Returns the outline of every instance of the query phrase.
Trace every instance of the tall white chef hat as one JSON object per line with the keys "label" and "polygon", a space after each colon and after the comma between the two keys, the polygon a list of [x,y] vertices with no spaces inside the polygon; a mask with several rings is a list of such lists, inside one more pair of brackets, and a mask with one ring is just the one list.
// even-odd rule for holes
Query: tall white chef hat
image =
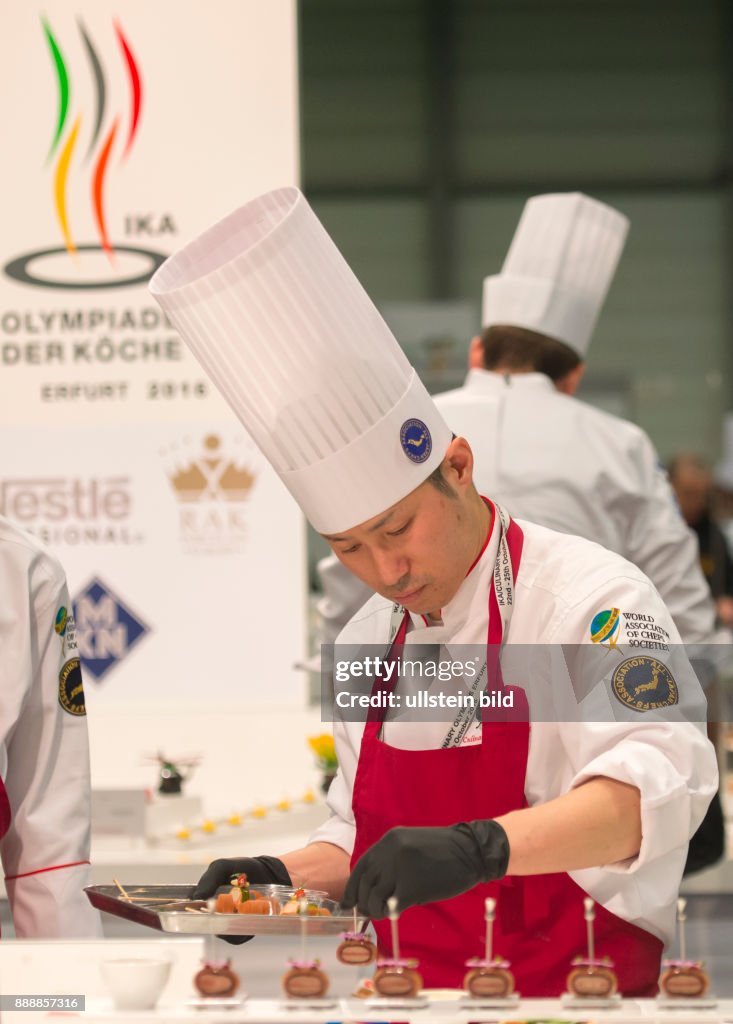
{"label": "tall white chef hat", "polygon": [[422,483],[441,462],[452,437],[447,425],[390,331],[298,188],[271,191],[243,206],[166,260],[149,282],[152,293],[300,505],[315,529],[323,533],[341,533],[384,511]]}
{"label": "tall white chef hat", "polygon": [[624,215],[605,204],[579,193],[537,195],[527,201],[500,274],[484,279],[482,323],[484,327],[501,324],[523,327],[564,342],[582,357],[586,354],[592,332],[614,275],[628,231],[629,221]]}
{"label": "tall white chef hat", "polygon": [[714,480],[720,487],[733,492],[733,413],[729,413],[724,416],[723,435],[723,449],[722,458],[714,468]]}

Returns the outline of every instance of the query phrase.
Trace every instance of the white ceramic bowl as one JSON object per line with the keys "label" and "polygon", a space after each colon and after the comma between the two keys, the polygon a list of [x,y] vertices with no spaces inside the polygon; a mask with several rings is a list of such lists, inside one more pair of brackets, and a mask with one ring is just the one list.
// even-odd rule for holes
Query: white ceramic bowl
{"label": "white ceramic bowl", "polygon": [[109,990],[116,1008],[122,1010],[142,1010],[154,1008],[168,980],[172,965],[170,959],[147,957],[123,957],[103,960],[101,964],[102,975]]}

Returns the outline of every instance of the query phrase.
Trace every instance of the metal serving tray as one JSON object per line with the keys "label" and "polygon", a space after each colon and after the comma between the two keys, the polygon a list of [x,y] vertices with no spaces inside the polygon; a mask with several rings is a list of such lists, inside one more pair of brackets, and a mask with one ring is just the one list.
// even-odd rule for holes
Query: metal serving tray
{"label": "metal serving tray", "polygon": [[[115,885],[97,885],[85,887],[85,891],[91,904],[101,911],[160,931],[194,935],[299,935],[301,930],[300,915],[221,914],[205,912],[205,901],[191,899],[194,885],[142,885],[124,884],[125,892],[136,901],[126,900]],[[332,911],[332,916],[307,916],[307,935],[336,935],[342,932],[355,930],[353,913],[345,915],[334,901],[319,898],[319,903]],[[366,924],[364,916],[357,916],[357,930]]]}

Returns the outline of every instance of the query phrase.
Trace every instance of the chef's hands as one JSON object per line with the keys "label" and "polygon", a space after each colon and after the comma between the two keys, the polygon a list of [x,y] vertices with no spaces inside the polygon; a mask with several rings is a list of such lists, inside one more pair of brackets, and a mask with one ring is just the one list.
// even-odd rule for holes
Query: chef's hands
{"label": "chef's hands", "polygon": [[509,857],[509,843],[504,829],[494,820],[479,820],[471,822],[462,822],[449,827],[393,828],[359,859],[347,883],[342,903],[345,910],[357,906],[360,912],[374,919],[387,917],[387,899],[396,896],[400,912],[413,905],[448,899],[462,893],[481,883],[501,878],[506,874]]}
{"label": "chef's hands", "polygon": [[277,858],[269,856],[247,858],[234,858],[218,859],[212,862],[201,877],[192,895],[192,899],[207,899],[213,896],[220,887],[230,885],[232,876],[246,873],[249,882],[253,885],[271,884],[292,885],[290,876],[283,862]]}
{"label": "chef's hands", "polygon": [[[213,861],[201,877],[192,894],[192,899],[207,899],[213,896],[220,887],[229,887],[233,875],[246,874],[248,880],[253,886],[267,884],[293,885],[289,873],[282,861],[270,855],[250,858],[224,858]],[[232,944],[241,944],[254,936],[219,936]]]}

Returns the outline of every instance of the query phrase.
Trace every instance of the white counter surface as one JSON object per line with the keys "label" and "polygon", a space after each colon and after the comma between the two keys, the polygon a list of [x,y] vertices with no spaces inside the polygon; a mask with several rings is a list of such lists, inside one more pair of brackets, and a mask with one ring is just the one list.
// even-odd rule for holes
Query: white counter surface
{"label": "white counter surface", "polygon": [[[288,1021],[292,1024],[364,1024],[368,1022],[399,1022],[403,1024],[444,1024],[461,1021],[467,1024],[490,1024],[504,1020],[519,1021],[577,1021],[614,1022],[618,1024],[648,1024],[653,1021],[663,1024],[684,1024],[691,1021],[723,1024],[733,1019],[733,1002],[721,1003],[717,1010],[697,1011],[660,1011],[653,1000],[624,1001],[620,1007],[611,1011],[593,1010],[564,1010],[558,1000],[523,1000],[516,1009],[509,1011],[462,1009],[457,1001],[442,998],[419,1010],[376,1010],[365,1006],[362,1000],[340,1000],[330,1009],[315,1011],[282,1008],[279,1000],[252,999],[245,1001],[240,1009],[213,1011],[191,1009],[174,1005],[161,1005],[154,1011],[131,1013],[114,1012],[106,1000],[88,1001],[83,1018],[86,1023],[115,1021],[121,1024],[150,1020],[160,1024],[194,1021],[204,1024],[283,1024]],[[30,1013],[21,1018],[29,1024],[52,1020],[47,1016]]]}

